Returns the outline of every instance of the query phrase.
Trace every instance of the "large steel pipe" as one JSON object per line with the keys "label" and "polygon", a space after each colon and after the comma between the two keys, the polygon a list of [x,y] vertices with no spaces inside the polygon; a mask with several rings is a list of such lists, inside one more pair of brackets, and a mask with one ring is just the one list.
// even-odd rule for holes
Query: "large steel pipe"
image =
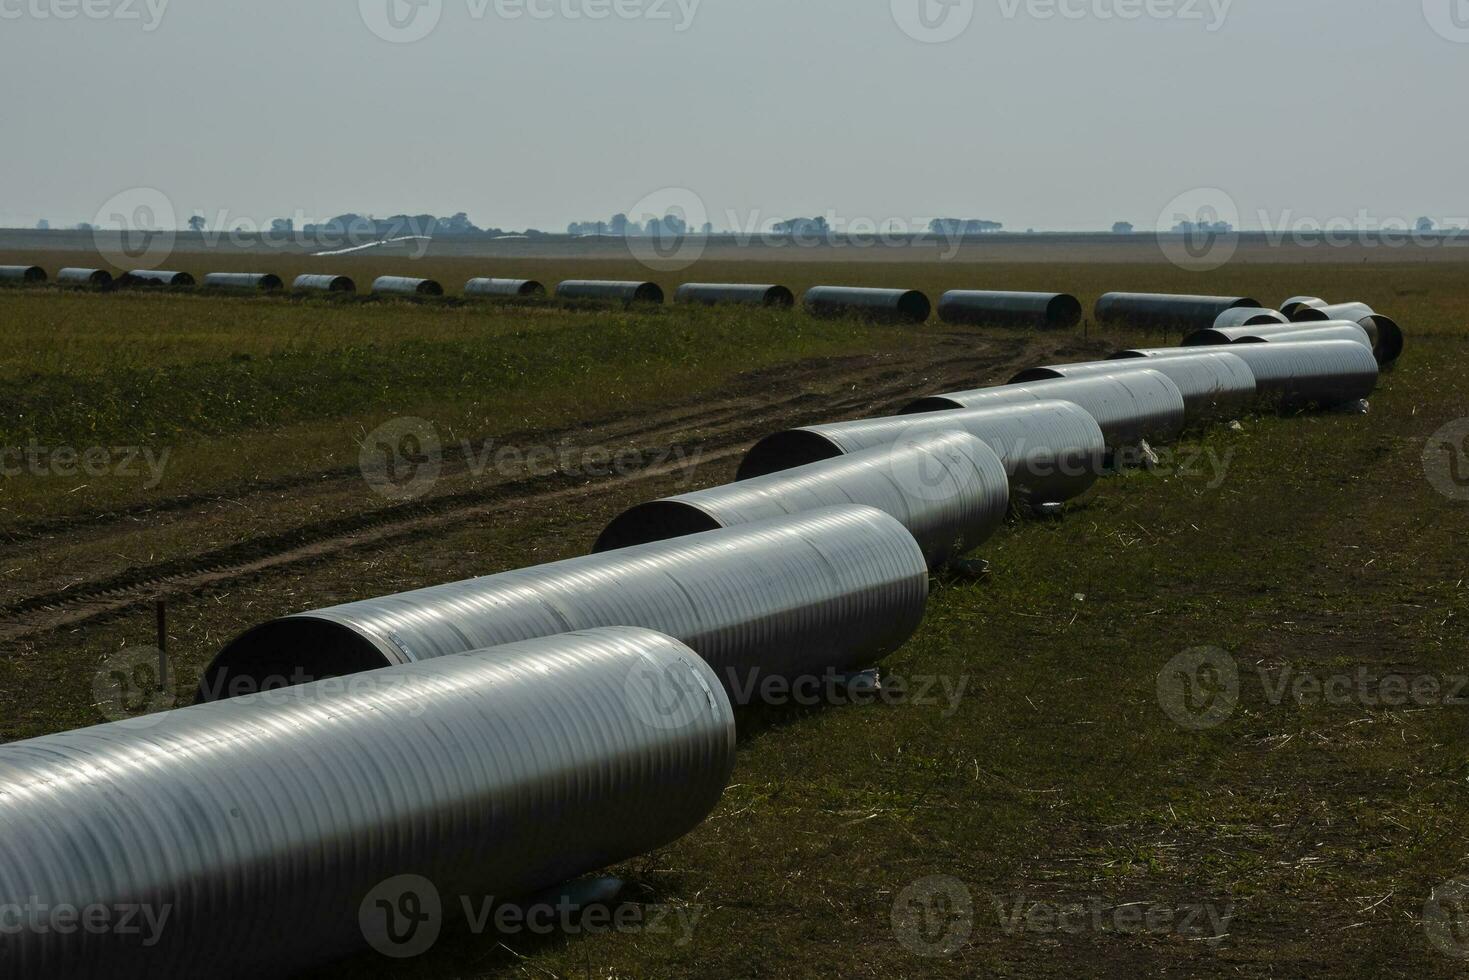
{"label": "large steel pipe", "polygon": [[868,667],[898,648],[920,625],[927,595],[928,567],[922,551],[902,523],[872,507],[849,506],[822,510],[300,614],[259,626],[228,645],[207,669],[201,682],[201,701],[231,696],[269,684],[344,675],[579,629],[625,624],[655,629],[684,641],[706,659],[733,691],[749,692],[751,682],[769,676],[804,677]]}
{"label": "large steel pipe", "polygon": [[1214,328],[1194,332],[1183,339],[1183,347],[1198,347],[1226,345],[1237,343],[1256,343],[1278,340],[1300,341],[1315,340],[1352,340],[1370,348],[1372,343],[1367,331],[1357,323],[1350,321],[1322,321],[1318,322],[1275,324],[1226,328]]}
{"label": "large steel pipe", "polygon": [[557,287],[556,295],[559,299],[572,300],[620,301],[626,304],[638,303],[663,304],[665,299],[663,288],[652,282],[579,280],[562,281]]}
{"label": "large steel pipe", "polygon": [[912,402],[902,414],[912,414],[1015,404],[1048,400],[1072,401],[1093,415],[1112,449],[1135,445],[1142,440],[1166,441],[1179,435],[1187,425],[1187,407],[1179,387],[1163,374],[1149,369],[992,387],[928,397]]}
{"label": "large steel pipe", "polygon": [[106,270],[98,269],[74,268],[69,267],[59,270],[56,280],[57,284],[73,287],[101,289],[110,289],[114,284],[114,279],[111,273]]}
{"label": "large steel pipe", "polygon": [[711,306],[727,304],[787,308],[794,307],[794,296],[791,290],[785,286],[772,284],[734,284],[689,283],[679,286],[675,294],[675,301],[681,303],[693,303]]}
{"label": "large steel pipe", "polygon": [[196,285],[196,280],[190,273],[179,271],[151,270],[133,270],[124,274],[118,283],[124,287],[135,286],[191,287]]}
{"label": "large steel pipe", "polygon": [[940,319],[947,323],[1004,327],[1027,327],[1041,329],[1067,329],[1079,324],[1083,315],[1082,305],[1073,295],[1053,293],[957,290],[947,292],[941,297],[938,308]]}
{"label": "large steel pipe", "polygon": [[47,281],[47,274],[44,269],[38,266],[30,266],[18,265],[16,266],[0,266],[0,282],[11,283],[32,284],[43,283]]}
{"label": "large steel pipe", "polygon": [[283,288],[283,282],[277,275],[266,273],[210,273],[205,275],[203,283],[205,287],[243,290],[276,291]]}
{"label": "large steel pipe", "polygon": [[1252,298],[1138,293],[1108,293],[1101,297],[1095,306],[1095,318],[1100,323],[1117,323],[1140,328],[1168,328],[1201,329],[1211,326],[1225,310],[1244,307],[1260,308],[1261,304]]}
{"label": "large steel pipe", "polygon": [[[1304,319],[1313,318],[1303,313],[1307,310],[1322,307],[1327,305],[1325,300],[1318,297],[1306,296],[1295,296],[1285,301],[1280,308],[1281,313],[1290,320],[1295,321],[1299,318]],[[1319,320],[1326,317],[1318,317]]]}
{"label": "large steel pipe", "polygon": [[[1255,403],[1257,391],[1253,373],[1242,360],[1228,352],[1200,350],[1195,356],[1136,362],[1139,369],[1154,370],[1168,378],[1177,386],[1184,400],[1187,422],[1192,423],[1233,415]],[[1109,360],[1038,367],[1021,372],[1012,379],[1011,384],[1023,384],[1063,378],[1076,378],[1119,373],[1119,366],[1130,361]]]}
{"label": "large steel pipe", "polygon": [[[456,914],[459,896],[520,897],[664,846],[697,827],[720,801],[736,757],[734,712],[711,669],[682,643],[645,629],[608,629],[548,638],[162,714],[0,746],[0,909],[25,909],[50,928],[23,928],[2,937],[7,977],[98,978],[291,975],[378,942],[393,950],[389,929],[414,927],[402,887],[413,886],[419,900],[442,899],[443,921]],[[54,919],[65,911],[94,916],[104,929]]]}
{"label": "large steel pipe", "polygon": [[356,293],[356,284],[350,277],[321,274],[305,274],[297,277],[293,283],[293,289],[300,291],[343,293]]}
{"label": "large steel pipe", "polygon": [[928,320],[932,311],[931,302],[924,293],[914,290],[857,287],[815,286],[804,294],[804,305],[810,313],[817,316],[856,315],[878,320],[913,323],[922,323]]}
{"label": "large steel pipe", "polygon": [[[1299,410],[1311,407],[1330,408],[1351,404],[1369,397],[1379,380],[1379,366],[1371,350],[1359,343],[1347,339],[1315,342],[1233,344],[1228,350],[1251,367],[1262,400],[1288,410]],[[1155,348],[1121,351],[1114,358],[1167,358],[1192,356],[1198,348]]]}
{"label": "large steel pipe", "polygon": [[1008,472],[996,452],[973,435],[958,430],[921,434],[911,440],[723,486],[639,505],[613,520],[594,548],[601,552],[837,505],[852,504],[874,506],[901,522],[920,544],[931,567],[939,567],[979,546],[996,532],[1008,514],[1010,497]]}
{"label": "large steel pipe", "polygon": [[1059,503],[1081,495],[1097,481],[1104,467],[1106,447],[1103,435],[1091,413],[1070,402],[1048,401],[915,415],[906,415],[812,426],[778,433],[761,440],[744,459],[739,471],[740,480],[752,479],[814,463],[913,440],[934,432],[963,431],[981,440],[1000,456],[1010,480],[1011,495],[1019,504]]}
{"label": "large steel pipe", "polygon": [[540,281],[520,279],[492,278],[474,278],[467,281],[464,288],[464,295],[468,297],[533,297],[546,295],[546,288]]}
{"label": "large steel pipe", "polygon": [[377,278],[372,285],[371,294],[378,295],[418,296],[439,297],[444,295],[444,290],[441,284],[431,279],[394,276],[383,276]]}
{"label": "large steel pipe", "polygon": [[1405,346],[1403,333],[1397,322],[1390,317],[1377,313],[1367,304],[1359,302],[1339,304],[1328,304],[1317,307],[1310,311],[1315,317],[1302,315],[1303,321],[1317,318],[1329,321],[1345,320],[1357,323],[1368,333],[1380,365],[1392,365],[1401,355]]}
{"label": "large steel pipe", "polygon": [[1219,315],[1212,326],[1221,329],[1235,327],[1290,323],[1289,319],[1280,312],[1263,308],[1238,307],[1226,310]]}

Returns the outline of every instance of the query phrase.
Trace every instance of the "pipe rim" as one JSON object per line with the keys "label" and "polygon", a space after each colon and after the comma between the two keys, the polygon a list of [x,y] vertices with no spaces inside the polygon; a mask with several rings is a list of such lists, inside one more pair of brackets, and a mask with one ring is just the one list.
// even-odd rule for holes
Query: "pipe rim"
{"label": "pipe rim", "polygon": [[670,499],[643,503],[623,513],[613,520],[598,538],[591,553],[596,554],[723,529],[725,525],[702,509],[686,502]]}
{"label": "pipe rim", "polygon": [[767,436],[755,445],[746,456],[739,467],[737,479],[741,481],[785,471],[800,466],[846,455],[842,448],[820,433],[805,429],[795,429]]}

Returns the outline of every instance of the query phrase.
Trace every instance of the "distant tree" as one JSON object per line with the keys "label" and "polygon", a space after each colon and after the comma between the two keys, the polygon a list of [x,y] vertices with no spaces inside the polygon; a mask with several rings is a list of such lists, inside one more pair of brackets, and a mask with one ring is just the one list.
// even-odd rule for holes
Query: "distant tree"
{"label": "distant tree", "polygon": [[712,223],[706,221],[702,226],[702,231],[703,235],[708,236],[713,235],[714,227]]}
{"label": "distant tree", "polygon": [[1124,221],[1118,221],[1112,227],[1112,233],[1115,235],[1130,235],[1134,233],[1134,224]]}
{"label": "distant tree", "polygon": [[42,231],[46,231],[50,230],[50,224],[48,220],[43,218],[38,221],[36,225],[36,230]]}
{"label": "distant tree", "polygon": [[1416,225],[1416,230],[1421,233],[1428,233],[1433,231],[1435,227],[1435,222],[1427,216],[1418,218]]}
{"label": "distant tree", "polygon": [[194,215],[188,221],[188,226],[189,230],[196,233],[201,232],[205,229],[206,223],[205,219],[200,215]]}
{"label": "distant tree", "polygon": [[627,214],[619,213],[613,216],[609,224],[611,234],[615,236],[624,236],[628,233],[629,221]]}
{"label": "distant tree", "polygon": [[90,232],[95,230],[95,226],[87,222],[82,222],[75,225],[75,230],[85,232]]}

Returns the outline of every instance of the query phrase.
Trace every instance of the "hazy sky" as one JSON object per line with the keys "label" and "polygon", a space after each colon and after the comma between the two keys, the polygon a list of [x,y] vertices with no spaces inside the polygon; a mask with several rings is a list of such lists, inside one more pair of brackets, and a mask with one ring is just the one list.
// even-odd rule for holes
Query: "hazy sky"
{"label": "hazy sky", "polygon": [[797,215],[830,214],[839,223],[948,216],[993,218],[1013,229],[1101,228],[1123,218],[1151,230],[1172,198],[1196,188],[1221,188],[1239,209],[1241,228],[1286,220],[1453,218],[1468,224],[1469,0],[544,0],[338,0],[0,0],[2,225],[90,221],[113,195],[140,187],[162,190],[180,216],[226,212],[229,224],[301,214],[467,211],[478,225],[562,230],[568,221],[604,218],[666,188],[688,188],[720,228]]}

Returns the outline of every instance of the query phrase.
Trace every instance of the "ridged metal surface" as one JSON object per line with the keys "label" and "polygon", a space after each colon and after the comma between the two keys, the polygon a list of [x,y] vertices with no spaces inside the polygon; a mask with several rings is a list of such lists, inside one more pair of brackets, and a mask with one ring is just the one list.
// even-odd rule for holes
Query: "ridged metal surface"
{"label": "ridged metal surface", "polygon": [[[1258,396],[1254,376],[1245,362],[1226,351],[1198,350],[1195,356],[1136,362],[1138,369],[1154,370],[1173,381],[1184,399],[1187,421],[1191,423],[1233,415],[1253,404]],[[1110,360],[1048,366],[1030,369],[1015,376],[1011,384],[1031,383],[1060,378],[1075,378],[1118,373],[1119,366],[1129,361]]]}
{"label": "ridged metal surface", "polygon": [[[1313,406],[1328,408],[1352,403],[1368,397],[1375,388],[1379,377],[1379,366],[1370,349],[1349,339],[1316,342],[1243,344],[1230,345],[1230,352],[1245,362],[1254,373],[1261,400],[1289,409],[1301,409]],[[1119,352],[1115,358],[1166,358],[1188,356],[1197,352],[1197,348],[1153,348]]]}
{"label": "ridged metal surface", "polygon": [[1350,340],[1371,347],[1372,343],[1366,330],[1353,321],[1337,321],[1292,323],[1222,328],[1197,331],[1184,338],[1183,346],[1200,347],[1281,340],[1298,342],[1317,340]]}
{"label": "ridged metal surface", "polygon": [[1093,416],[1076,404],[1062,401],[1029,401],[1023,404],[890,417],[819,425],[777,433],[762,440],[748,453],[739,470],[740,479],[751,479],[819,461],[909,441],[930,433],[958,430],[977,437],[997,453],[1010,478],[1012,496],[1019,502],[1030,504],[1061,502],[1081,495],[1095,483],[1103,469],[1106,450],[1104,437]]}
{"label": "ridged metal surface", "polygon": [[526,297],[547,295],[544,284],[534,280],[495,278],[475,278],[467,281],[464,287],[464,295],[472,297],[476,296],[497,297]]}
{"label": "ridged metal surface", "polygon": [[111,273],[106,270],[98,269],[72,268],[64,268],[58,271],[56,279],[57,284],[63,285],[96,288],[109,288],[114,285],[114,279]]}
{"label": "ridged metal surface", "polygon": [[304,291],[318,291],[348,293],[356,293],[356,284],[350,277],[320,274],[308,274],[298,276],[293,283],[293,289]]}
{"label": "ridged metal surface", "polygon": [[277,275],[266,273],[210,273],[205,275],[203,284],[207,287],[237,289],[249,289],[267,291],[275,291],[283,288],[283,282]]}
{"label": "ridged metal surface", "polygon": [[928,564],[913,537],[897,520],[873,508],[852,506],[821,510],[306,613],[259,626],[226,647],[206,672],[199,696],[208,701],[278,678],[338,676],[580,629],[622,624],[657,629],[692,646],[734,690],[752,677],[803,676],[870,666],[903,644],[922,621],[928,586]]}
{"label": "ridged metal surface", "polygon": [[837,505],[852,504],[874,506],[901,522],[917,540],[932,567],[937,568],[979,546],[996,532],[1008,515],[1010,496],[1008,473],[1001,459],[988,445],[962,430],[922,434],[910,440],[749,480],[639,505],[613,520],[594,548],[600,552]]}
{"label": "ridged metal surface", "polygon": [[731,304],[786,308],[794,307],[794,296],[791,290],[785,286],[772,284],[736,284],[689,283],[679,286],[675,294],[675,302],[711,305]]}
{"label": "ridged metal surface", "polygon": [[120,284],[126,286],[135,286],[139,285],[150,286],[193,287],[197,283],[190,273],[179,271],[151,270],[133,270],[126,273],[121,277]]}
{"label": "ridged metal surface", "polygon": [[442,285],[433,279],[392,276],[384,276],[376,279],[371,288],[371,294],[386,295],[428,296],[436,297],[443,296],[444,292]]}
{"label": "ridged metal surface", "polygon": [[384,670],[350,680],[299,687],[0,746],[0,903],[94,908],[144,904],[166,917],[156,946],[141,916],[131,922],[143,933],[23,930],[3,937],[5,976],[110,978],[285,975],[354,952],[388,921],[370,899],[379,885],[402,874],[426,877],[442,899],[445,922],[458,914],[459,895],[518,897],[664,846],[694,829],[718,805],[736,755],[733,711],[711,670],[683,644],[649,630],[611,629],[554,637]]}
{"label": "ridged metal surface", "polygon": [[1095,307],[1095,318],[1100,323],[1118,323],[1141,328],[1167,328],[1202,329],[1211,326],[1225,310],[1240,307],[1258,308],[1262,305],[1252,298],[1138,293],[1108,293],[1101,297]]}
{"label": "ridged metal surface", "polygon": [[1318,297],[1308,296],[1295,296],[1287,300],[1281,305],[1280,310],[1288,319],[1295,320],[1298,314],[1307,309],[1321,307],[1327,305],[1325,300]]}
{"label": "ridged metal surface", "polygon": [[1404,336],[1400,326],[1393,318],[1376,312],[1366,303],[1352,302],[1340,304],[1324,304],[1318,307],[1303,309],[1298,316],[1299,320],[1348,321],[1359,324],[1367,333],[1379,363],[1385,366],[1393,364],[1402,354],[1405,346]]}
{"label": "ridged metal surface", "polygon": [[1347,302],[1349,303],[1326,304],[1306,308],[1314,311],[1316,316],[1307,317],[1310,319],[1323,318],[1327,320],[1346,320],[1357,322],[1368,317],[1375,315],[1376,311],[1366,303],[1358,302]]}
{"label": "ridged metal surface", "polygon": [[1212,327],[1219,329],[1234,327],[1290,323],[1289,319],[1281,312],[1264,308],[1237,307],[1223,311],[1216,319]]}
{"label": "ridged metal surface", "polygon": [[1078,325],[1083,317],[1083,306],[1073,295],[1054,293],[956,290],[943,293],[938,306],[939,318],[947,323],[1007,327],[1027,327],[1041,329],[1065,329]]}
{"label": "ridged metal surface", "polygon": [[0,266],[0,282],[23,283],[43,283],[47,281],[47,275],[44,269],[38,266]]}
{"label": "ridged metal surface", "polygon": [[557,287],[556,294],[559,299],[617,301],[628,303],[642,303],[661,304],[666,300],[662,288],[652,282],[583,280],[562,281]]}
{"label": "ridged metal surface", "polygon": [[806,309],[815,316],[859,315],[874,319],[914,323],[926,323],[932,312],[932,305],[927,296],[916,290],[889,289],[858,287],[816,286],[806,292],[803,299]]}
{"label": "ridged metal surface", "polygon": [[902,414],[945,411],[960,408],[976,408],[1048,400],[1072,401],[1093,415],[1111,447],[1131,446],[1141,440],[1166,441],[1180,434],[1187,425],[1187,408],[1180,388],[1160,372],[1146,369],[992,387],[922,398],[908,406]]}

